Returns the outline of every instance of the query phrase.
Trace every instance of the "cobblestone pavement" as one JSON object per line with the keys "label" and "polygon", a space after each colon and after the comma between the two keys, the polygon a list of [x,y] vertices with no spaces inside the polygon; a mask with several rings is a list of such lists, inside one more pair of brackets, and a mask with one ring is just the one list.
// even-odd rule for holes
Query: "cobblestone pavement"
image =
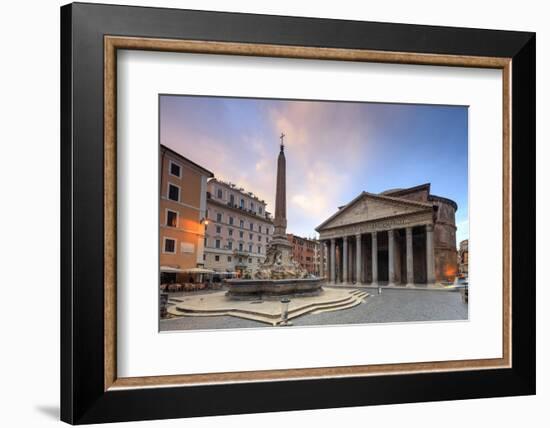
{"label": "cobblestone pavement", "polygon": [[[370,295],[365,303],[352,308],[338,311],[307,315],[291,320],[294,326],[334,325],[339,324],[385,323],[392,322],[468,320],[468,305],[463,303],[459,292],[416,290],[383,290],[382,294],[378,295],[376,290],[369,289]],[[165,320],[161,320],[160,327],[161,331],[209,329],[233,329],[267,327],[272,328],[266,324],[254,321],[228,316],[218,316],[216,317],[184,317]]]}

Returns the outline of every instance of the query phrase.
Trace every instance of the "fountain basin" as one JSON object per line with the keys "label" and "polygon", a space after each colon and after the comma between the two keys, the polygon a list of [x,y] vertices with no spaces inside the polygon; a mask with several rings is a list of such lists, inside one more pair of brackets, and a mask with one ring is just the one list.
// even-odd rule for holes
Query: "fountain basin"
{"label": "fountain basin", "polygon": [[322,279],[315,277],[313,278],[289,279],[234,279],[226,280],[229,290],[225,295],[232,300],[278,300],[284,297],[301,297],[318,296],[323,291],[321,285]]}

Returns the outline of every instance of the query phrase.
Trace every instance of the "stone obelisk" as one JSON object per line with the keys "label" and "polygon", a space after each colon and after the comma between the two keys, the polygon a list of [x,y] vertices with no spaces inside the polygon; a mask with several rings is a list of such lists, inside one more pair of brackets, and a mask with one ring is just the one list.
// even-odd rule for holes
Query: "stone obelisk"
{"label": "stone obelisk", "polygon": [[277,243],[283,240],[285,244],[288,244],[286,233],[287,222],[286,213],[286,161],[284,151],[284,139],[285,135],[282,133],[280,137],[281,140],[280,149],[277,162],[277,169],[276,192],[275,204],[274,233],[273,240]]}
{"label": "stone obelisk", "polygon": [[304,278],[308,273],[298,263],[293,260],[292,245],[288,240],[286,234],[287,221],[286,212],[286,161],[284,151],[284,139],[285,135],[281,133],[280,140],[281,138],[280,150],[277,161],[276,195],[275,200],[275,206],[274,231],[273,236],[267,247],[266,258],[256,273],[256,277],[266,279]]}

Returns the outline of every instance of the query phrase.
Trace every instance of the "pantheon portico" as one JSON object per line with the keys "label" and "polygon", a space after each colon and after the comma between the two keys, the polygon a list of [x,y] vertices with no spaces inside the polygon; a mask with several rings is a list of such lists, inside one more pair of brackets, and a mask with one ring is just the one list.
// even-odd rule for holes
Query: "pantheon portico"
{"label": "pantheon portico", "polygon": [[457,260],[455,214],[457,207],[455,202],[446,198],[430,194],[430,183],[410,188],[390,190],[378,194],[363,192],[336,212],[315,229],[320,234],[321,252],[326,252],[327,266],[321,265],[321,276],[325,276],[330,284],[414,285],[419,284],[432,284],[443,281],[452,281],[457,273]]}

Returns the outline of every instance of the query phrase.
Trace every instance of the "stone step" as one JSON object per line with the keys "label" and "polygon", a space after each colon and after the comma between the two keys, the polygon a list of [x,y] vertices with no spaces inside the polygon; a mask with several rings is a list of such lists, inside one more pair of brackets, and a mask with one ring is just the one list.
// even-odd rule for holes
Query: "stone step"
{"label": "stone step", "polygon": [[[167,307],[168,313],[177,316],[233,316],[241,318],[269,324],[275,326],[281,321],[281,313],[276,313],[272,314],[255,311],[252,309],[219,309],[215,310],[179,308],[177,304]],[[288,312],[288,319],[294,319],[311,313],[315,314],[346,309],[354,307],[364,302],[369,295],[369,293],[363,290],[355,290],[350,292],[347,296],[327,302],[319,302],[293,309]]]}
{"label": "stone step", "polygon": [[[181,316],[218,316],[223,315],[234,316],[246,319],[267,323],[275,326],[281,321],[281,314],[270,315],[252,311],[237,310],[221,311],[207,311],[185,310],[174,306],[167,309],[170,314]],[[361,301],[350,296],[348,299],[340,299],[340,301],[322,304],[314,304],[303,307],[297,310],[288,313],[288,319],[292,319],[321,310],[337,310],[340,308],[345,308],[359,304]]]}
{"label": "stone step", "polygon": [[[187,308],[183,309],[176,305],[175,310],[188,315],[195,314],[202,314],[225,313],[229,312],[243,314],[247,314],[256,315],[260,313],[264,317],[276,319],[280,319],[280,313],[272,314],[267,314],[262,312],[256,311],[251,307],[250,309],[221,309],[217,310],[207,309],[191,309]],[[316,307],[320,305],[324,305],[326,303],[312,303],[309,305],[291,309],[288,311],[289,317],[296,313],[301,313]],[[349,295],[329,302],[331,304],[336,304],[345,303],[349,301],[349,299],[353,297]]]}
{"label": "stone step", "polygon": [[359,301],[355,301],[347,305],[341,307],[333,308],[320,309],[313,312],[311,313],[314,314],[318,314],[327,312],[331,312],[339,310],[347,309],[352,308],[361,304],[363,302]]}
{"label": "stone step", "polygon": [[344,307],[352,303],[356,302],[356,299],[350,298],[345,301],[336,303],[331,303],[319,304],[312,307],[295,312],[292,314],[289,313],[288,318],[291,319],[311,313],[319,310],[331,308],[337,308]]}
{"label": "stone step", "polygon": [[328,304],[322,304],[317,308],[307,313],[319,313],[344,309],[350,308],[358,305],[364,302],[364,298],[368,296],[368,293],[362,292],[360,296],[350,296],[353,298],[347,300],[346,302],[342,302],[337,304],[332,303]]}

